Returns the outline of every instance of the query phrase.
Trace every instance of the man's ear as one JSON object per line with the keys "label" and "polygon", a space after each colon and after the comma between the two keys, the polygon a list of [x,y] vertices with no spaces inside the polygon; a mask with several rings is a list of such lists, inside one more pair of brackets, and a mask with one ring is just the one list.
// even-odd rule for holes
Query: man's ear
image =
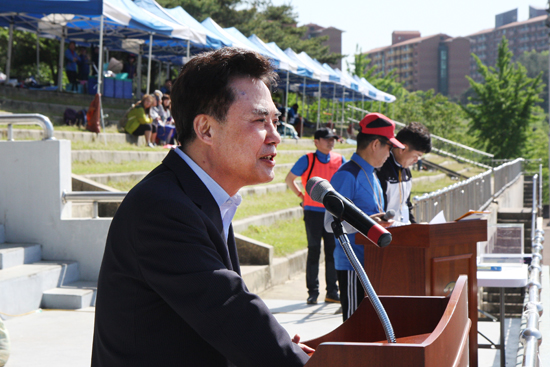
{"label": "man's ear", "polygon": [[211,124],[213,123],[214,119],[209,116],[205,114],[200,114],[195,117],[193,123],[193,127],[198,139],[208,145],[212,145],[212,128]]}

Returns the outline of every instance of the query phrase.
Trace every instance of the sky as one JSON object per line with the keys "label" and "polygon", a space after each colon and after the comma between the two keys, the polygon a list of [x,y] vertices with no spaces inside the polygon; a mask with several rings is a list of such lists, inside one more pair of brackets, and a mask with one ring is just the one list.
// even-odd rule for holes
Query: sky
{"label": "sky", "polygon": [[[518,8],[518,21],[528,20],[530,5],[539,8],[547,8],[548,1],[542,0],[458,0],[453,1],[437,0],[328,0],[272,0],[274,5],[291,4],[298,15],[298,25],[314,23],[324,27],[334,27],[344,31],[342,35],[342,53],[349,55],[356,53],[356,45],[365,52],[375,48],[390,45],[392,32],[397,30],[406,31],[420,31],[422,36],[426,36],[443,33],[452,37],[465,36],[495,26],[495,15]],[[353,58],[349,57],[344,59],[351,63]],[[344,60],[343,69],[348,68]]]}

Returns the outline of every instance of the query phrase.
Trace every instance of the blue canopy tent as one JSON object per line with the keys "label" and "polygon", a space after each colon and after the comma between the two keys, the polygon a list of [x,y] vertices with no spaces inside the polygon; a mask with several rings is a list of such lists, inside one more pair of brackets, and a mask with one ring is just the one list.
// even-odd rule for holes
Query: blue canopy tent
{"label": "blue canopy tent", "polygon": [[233,37],[243,44],[247,45],[249,49],[251,49],[259,53],[268,58],[271,62],[274,68],[278,69],[280,66],[280,60],[273,55],[269,50],[263,49],[257,46],[245,36],[237,29],[234,26],[229,28],[225,28],[224,30]]}
{"label": "blue canopy tent", "polygon": [[208,17],[200,24],[202,25],[220,39],[226,44],[230,44],[235,47],[239,47],[242,48],[256,50],[248,45],[241,42],[230,34],[215,22],[212,18]]}

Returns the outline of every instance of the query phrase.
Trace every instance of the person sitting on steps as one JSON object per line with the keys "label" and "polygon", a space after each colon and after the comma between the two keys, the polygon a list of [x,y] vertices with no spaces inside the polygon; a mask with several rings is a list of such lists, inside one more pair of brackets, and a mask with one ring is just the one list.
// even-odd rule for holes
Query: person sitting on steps
{"label": "person sitting on steps", "polygon": [[125,131],[130,134],[136,136],[144,135],[146,141],[146,145],[150,147],[154,147],[151,140],[152,133],[156,133],[156,127],[152,123],[152,119],[150,113],[151,108],[154,102],[154,97],[147,94],[143,96],[141,101],[137,103],[135,107],[128,113],[128,120],[125,126]]}

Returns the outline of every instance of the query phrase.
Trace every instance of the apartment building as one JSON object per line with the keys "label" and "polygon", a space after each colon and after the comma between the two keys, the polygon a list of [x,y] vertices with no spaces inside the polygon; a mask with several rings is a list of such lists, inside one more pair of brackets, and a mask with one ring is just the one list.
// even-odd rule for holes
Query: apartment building
{"label": "apartment building", "polygon": [[[471,53],[476,54],[484,64],[490,66],[494,66],[498,56],[498,47],[503,37],[506,37],[509,43],[509,47],[515,59],[525,52],[535,50],[538,52],[548,50],[549,45],[548,34],[548,28],[544,25],[548,15],[544,14],[544,9],[538,9],[530,6],[530,19],[518,22],[514,21],[506,23],[494,28],[484,30],[467,36],[470,40],[471,44]],[[475,81],[482,81],[482,76],[477,72],[478,67],[473,56],[470,61],[470,74]],[[514,18],[513,13],[516,13],[515,17],[517,20],[517,9],[502,14],[507,14],[507,19]],[[495,25],[501,24],[502,17],[498,14],[495,19]]]}
{"label": "apartment building", "polygon": [[[307,27],[307,31],[303,38],[307,39],[317,37],[328,36],[328,40],[323,43],[324,46],[328,46],[331,53],[337,53],[342,54],[342,33],[345,32],[334,27],[323,27],[316,24],[310,23],[303,26]],[[342,61],[340,60],[336,64],[332,64],[329,66],[342,70]]]}
{"label": "apartment building", "polygon": [[437,93],[452,96],[459,95],[470,86],[464,76],[469,74],[470,46],[470,41],[465,37],[453,38],[445,34],[439,34],[420,38],[420,31],[394,31],[392,35],[392,45],[371,50],[365,53],[371,60],[371,66],[376,66],[377,70],[387,74],[393,71],[397,77],[398,81],[403,83],[404,87],[410,91],[422,90],[426,91],[432,89]]}

